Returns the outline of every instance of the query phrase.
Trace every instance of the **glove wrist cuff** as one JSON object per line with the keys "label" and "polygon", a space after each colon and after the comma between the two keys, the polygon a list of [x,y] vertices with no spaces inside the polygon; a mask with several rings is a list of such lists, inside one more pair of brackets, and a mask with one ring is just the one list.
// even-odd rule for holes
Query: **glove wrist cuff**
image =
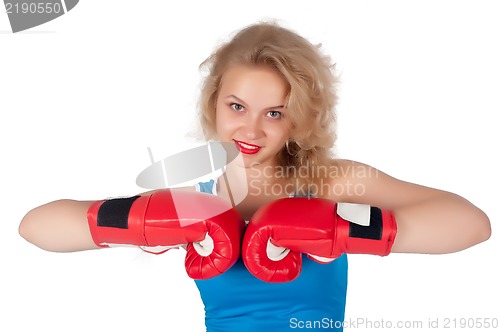
{"label": "glove wrist cuff", "polygon": [[127,198],[118,198],[94,202],[89,208],[87,212],[87,219],[91,236],[96,245],[102,247],[108,247],[111,245],[124,245],[147,246],[148,244],[145,239],[144,230],[144,216],[148,205],[149,197],[134,196]]}
{"label": "glove wrist cuff", "polygon": [[337,238],[339,243],[338,247],[342,253],[365,254],[370,254],[382,256],[387,256],[391,251],[397,231],[397,226],[393,211],[388,210],[383,210],[376,207],[370,207],[370,221],[369,225],[361,225],[347,221],[340,217],[337,227]]}

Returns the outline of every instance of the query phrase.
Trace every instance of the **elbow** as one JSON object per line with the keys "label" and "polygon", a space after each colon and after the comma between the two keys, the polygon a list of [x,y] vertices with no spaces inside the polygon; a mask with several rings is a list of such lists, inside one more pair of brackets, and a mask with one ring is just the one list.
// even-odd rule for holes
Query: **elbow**
{"label": "elbow", "polygon": [[481,211],[480,214],[477,219],[477,224],[476,231],[477,243],[480,243],[488,240],[491,236],[491,224],[489,218],[485,213]]}
{"label": "elbow", "polygon": [[491,236],[491,227],[489,218],[485,213],[479,210],[479,214],[471,215],[469,219],[465,219],[463,226],[456,235],[456,237],[450,238],[449,241],[443,241],[446,245],[443,251],[438,253],[453,253],[468,249],[488,240]]}
{"label": "elbow", "polygon": [[61,240],[61,236],[58,237],[60,225],[56,222],[54,222],[55,216],[54,211],[59,209],[60,203],[64,203],[66,201],[62,200],[46,204],[35,208],[31,210],[24,216],[19,225],[18,230],[19,235],[28,242],[43,250],[55,252],[60,251],[58,248],[58,244]]}
{"label": "elbow", "polygon": [[23,218],[18,228],[18,232],[20,236],[30,243],[36,245],[36,237],[37,239],[36,232],[37,234],[36,228],[37,230],[36,223],[36,211],[37,207],[27,213]]}
{"label": "elbow", "polygon": [[462,211],[463,212],[460,219],[461,221],[458,226],[463,226],[458,228],[459,233],[456,235],[463,240],[456,242],[459,246],[456,251],[460,251],[484,242],[490,239],[492,231],[489,217],[484,211],[475,206],[472,206],[467,209]]}
{"label": "elbow", "polygon": [[19,235],[23,238],[29,242],[32,242],[30,241],[31,235],[31,223],[32,225],[31,217],[32,211],[29,211],[23,218],[18,228]]}

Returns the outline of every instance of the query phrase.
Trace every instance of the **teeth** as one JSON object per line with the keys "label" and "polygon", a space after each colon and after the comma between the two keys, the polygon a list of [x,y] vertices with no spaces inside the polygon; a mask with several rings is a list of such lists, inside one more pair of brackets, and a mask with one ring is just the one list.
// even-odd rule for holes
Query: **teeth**
{"label": "teeth", "polygon": [[259,148],[255,146],[251,146],[247,144],[241,142],[237,142],[243,147],[249,149],[256,149]]}

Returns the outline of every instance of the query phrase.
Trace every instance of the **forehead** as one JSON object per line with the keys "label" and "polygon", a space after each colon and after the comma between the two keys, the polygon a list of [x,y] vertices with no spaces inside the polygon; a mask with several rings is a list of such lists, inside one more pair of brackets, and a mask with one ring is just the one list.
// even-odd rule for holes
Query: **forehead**
{"label": "forehead", "polygon": [[223,97],[228,93],[233,94],[242,94],[242,96],[247,95],[251,96],[257,94],[261,96],[266,96],[284,99],[287,93],[289,85],[282,75],[270,66],[258,65],[234,65],[227,70],[222,77],[220,91]]}

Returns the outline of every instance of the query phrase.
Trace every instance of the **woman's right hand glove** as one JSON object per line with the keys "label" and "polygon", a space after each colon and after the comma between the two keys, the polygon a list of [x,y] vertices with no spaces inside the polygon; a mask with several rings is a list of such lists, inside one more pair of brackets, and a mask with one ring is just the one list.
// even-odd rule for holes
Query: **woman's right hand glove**
{"label": "woman's right hand glove", "polygon": [[147,196],[137,196],[126,198],[117,198],[94,202],[88,210],[87,216],[90,232],[94,243],[101,247],[109,247],[115,245],[133,245],[141,247],[145,251],[156,253],[162,253],[171,248],[187,245],[186,251],[185,267],[188,275],[194,279],[206,279],[222,274],[232,266],[239,258],[242,238],[245,226],[245,222],[238,212],[227,202],[221,198],[210,194],[191,191],[166,189],[156,191]]}

